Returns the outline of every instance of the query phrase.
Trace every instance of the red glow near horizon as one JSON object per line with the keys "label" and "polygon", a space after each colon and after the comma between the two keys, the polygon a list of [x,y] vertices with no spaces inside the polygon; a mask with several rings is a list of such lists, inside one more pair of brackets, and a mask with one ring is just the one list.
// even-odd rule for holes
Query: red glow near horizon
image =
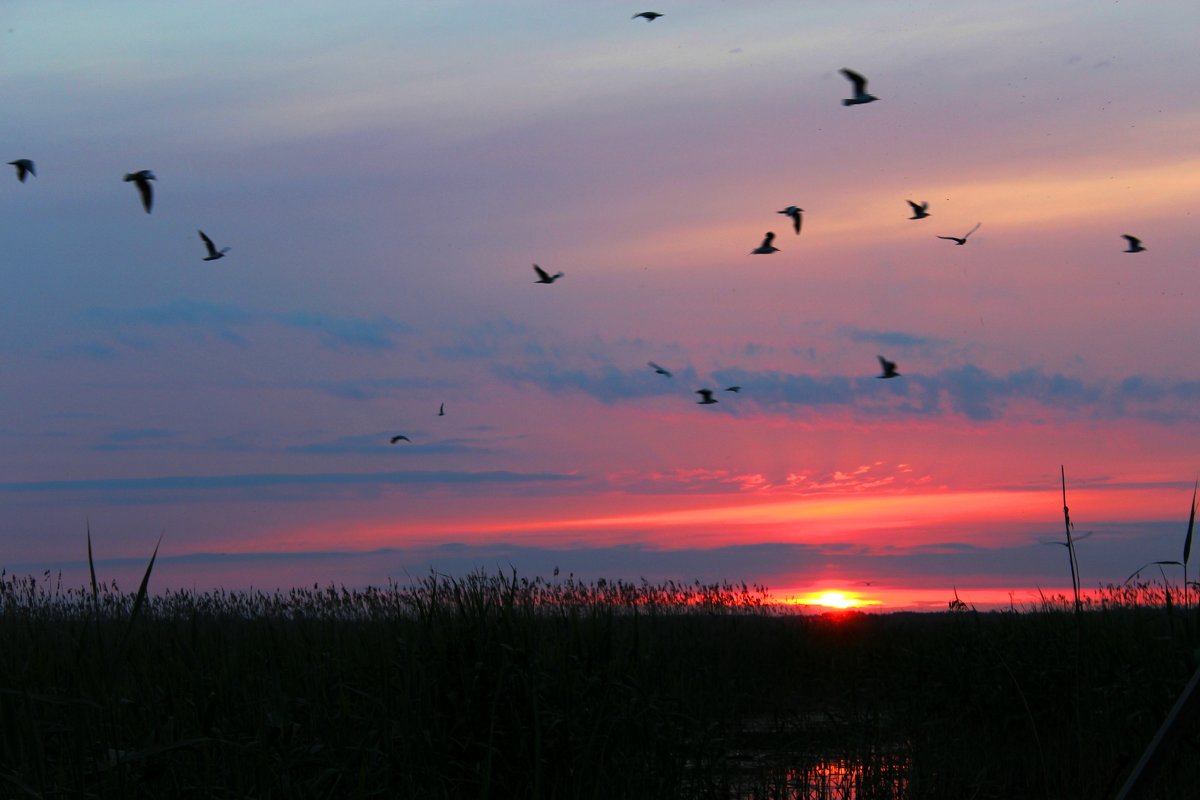
{"label": "red glow near horizon", "polygon": [[[829,495],[782,497],[760,494],[676,496],[603,496],[604,513],[588,514],[596,505],[596,497],[543,498],[535,514],[527,506],[505,510],[498,521],[496,509],[475,509],[465,504],[450,513],[443,507],[423,514],[418,508],[402,526],[391,520],[364,519],[330,523],[288,527],[250,542],[239,540],[222,541],[217,549],[227,552],[335,550],[356,551],[409,546],[433,546],[449,541],[468,544],[504,543],[565,548],[638,544],[657,551],[733,546],[759,542],[819,544],[852,541],[869,548],[903,549],[931,544],[933,530],[964,529],[989,531],[989,546],[997,547],[1027,540],[1030,527],[1044,529],[1046,538],[1061,534],[1061,501],[1052,489],[1031,490]],[[1072,489],[1070,499],[1076,524],[1086,526],[1090,517],[1111,520],[1170,521],[1177,519],[1180,492],[1174,488]]]}

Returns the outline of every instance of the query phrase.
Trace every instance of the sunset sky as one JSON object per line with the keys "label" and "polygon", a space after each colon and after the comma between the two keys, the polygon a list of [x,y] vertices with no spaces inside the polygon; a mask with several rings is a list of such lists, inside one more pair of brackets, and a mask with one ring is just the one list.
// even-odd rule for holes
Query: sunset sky
{"label": "sunset sky", "polygon": [[[648,8],[603,2],[8,2],[0,8],[0,233],[4,282],[0,305],[0,569],[83,580],[89,525],[101,575],[132,589],[161,533],[156,587],[364,585],[481,568],[533,575],[765,583],[781,598],[845,589],[879,608],[943,608],[954,595],[985,606],[1069,588],[1059,469],[1064,465],[1084,587],[1122,581],[1146,561],[1180,558],[1200,453],[1200,148],[1200,5],[1181,2],[661,2]],[[879,102],[845,108],[845,66],[864,74]],[[154,171],[154,211],[146,215],[125,172]],[[20,184],[8,160],[32,158],[38,173]],[[230,253],[206,263],[199,228]],[[878,354],[897,362],[901,378],[879,381]],[[930,202],[930,218],[912,221],[906,199]],[[777,210],[804,208],[800,236]],[[769,230],[781,252],[751,256]],[[532,263],[566,276],[539,286]],[[983,222],[964,247],[935,237],[961,234]],[[1130,255],[1121,234],[1140,236],[1147,251]],[[714,388],[718,405],[697,405],[698,388]],[[651,8],[665,15],[650,24],[631,15]]]}

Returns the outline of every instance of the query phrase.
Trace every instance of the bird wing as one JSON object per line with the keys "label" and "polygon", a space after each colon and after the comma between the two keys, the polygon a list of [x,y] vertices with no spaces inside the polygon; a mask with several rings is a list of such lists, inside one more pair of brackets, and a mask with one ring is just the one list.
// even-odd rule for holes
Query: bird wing
{"label": "bird wing", "polygon": [[802,212],[798,209],[791,214],[794,224],[794,230],[797,235],[801,232],[802,220]]}
{"label": "bird wing", "polygon": [[546,281],[550,280],[549,274],[535,263],[532,267],[541,279]]}
{"label": "bird wing", "polygon": [[847,68],[842,68],[839,72],[853,83],[855,92],[858,95],[864,94],[867,83],[867,79],[859,73]]}
{"label": "bird wing", "polygon": [[1141,241],[1140,239],[1134,236],[1130,235],[1122,235],[1128,242],[1131,247],[1135,247],[1140,245]]}
{"label": "bird wing", "polygon": [[218,255],[214,243],[202,230],[198,232],[201,239],[205,245],[210,256],[214,256]]}
{"label": "bird wing", "polygon": [[134,181],[139,192],[144,209],[148,214],[151,210],[153,200],[152,191],[152,186],[145,177],[137,177]]}
{"label": "bird wing", "polygon": [[981,222],[978,222],[975,226],[962,237],[964,240],[972,234],[981,227]]}
{"label": "bird wing", "polygon": [[958,237],[948,236],[939,236],[935,237],[937,238],[946,240],[957,241],[962,241]]}
{"label": "bird wing", "polygon": [[918,213],[924,211],[928,206],[928,202],[923,202],[920,204],[910,200],[905,201],[910,205],[914,213]]}

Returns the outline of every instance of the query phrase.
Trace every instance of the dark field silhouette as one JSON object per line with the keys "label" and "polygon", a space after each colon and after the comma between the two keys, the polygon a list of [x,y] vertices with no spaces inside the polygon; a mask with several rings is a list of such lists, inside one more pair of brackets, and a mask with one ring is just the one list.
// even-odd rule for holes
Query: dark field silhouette
{"label": "dark field silhouette", "polygon": [[[961,600],[947,613],[795,615],[768,604],[764,587],[530,579],[477,573],[460,580],[434,575],[410,585],[361,590],[317,586],[284,592],[127,594],[110,585],[75,591],[30,578],[4,576],[0,588],[0,705],[0,779],[10,796],[205,797],[628,797],[632,798],[853,797],[868,798],[1103,797],[1122,781],[1189,677],[1200,637],[1195,608],[1181,606],[1176,591],[1148,584],[1109,589],[1088,601],[1082,615],[1062,596],[1023,611],[976,613]],[[1148,797],[1180,797],[1173,787],[1197,784],[1200,765],[1178,754],[1169,757]]]}

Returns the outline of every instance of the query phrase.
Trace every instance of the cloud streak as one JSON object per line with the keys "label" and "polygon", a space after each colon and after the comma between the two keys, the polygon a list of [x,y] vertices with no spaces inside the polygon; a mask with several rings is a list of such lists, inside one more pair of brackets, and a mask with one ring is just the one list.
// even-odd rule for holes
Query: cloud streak
{"label": "cloud streak", "polygon": [[567,473],[525,473],[505,471],[460,472],[456,471],[389,471],[383,472],[272,473],[187,476],[183,475],[133,478],[109,478],[12,482],[0,482],[0,492],[14,494],[39,494],[69,492],[103,492],[192,491],[238,489],[260,489],[277,487],[449,485],[578,481],[580,476]]}
{"label": "cloud streak", "polygon": [[[1061,416],[1102,420],[1133,419],[1165,424],[1200,421],[1195,401],[1200,398],[1200,381],[1157,379],[1145,376],[1132,376],[1114,381],[1101,379],[1090,380],[1032,367],[1006,372],[990,372],[971,363],[926,374],[901,364],[902,379],[882,382],[873,376],[811,375],[772,370],[720,369],[712,371],[716,380],[743,385],[740,402],[754,403],[774,413],[803,417],[815,411],[843,411],[862,416],[959,417],[975,422]],[[514,385],[533,385],[555,394],[578,392],[609,404],[628,399],[679,393],[679,384],[648,380],[643,371],[607,365],[601,368],[565,368],[547,360],[524,365],[499,365],[492,370],[496,376]],[[695,383],[694,373],[686,377]]]}

